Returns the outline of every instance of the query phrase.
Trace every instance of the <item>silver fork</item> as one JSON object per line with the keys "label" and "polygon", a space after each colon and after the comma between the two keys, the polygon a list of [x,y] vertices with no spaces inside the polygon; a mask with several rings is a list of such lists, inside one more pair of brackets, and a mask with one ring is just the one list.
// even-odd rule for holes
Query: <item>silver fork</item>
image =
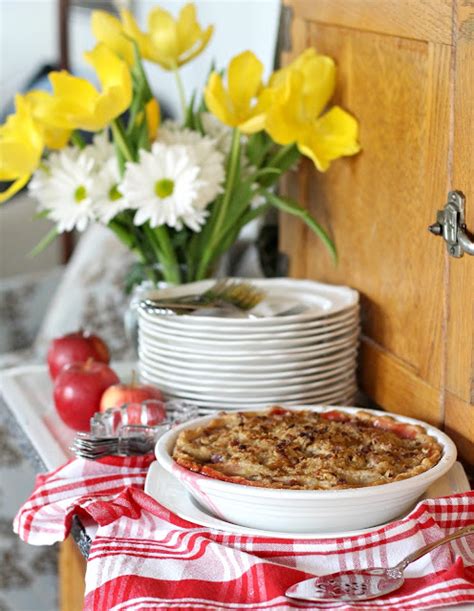
{"label": "silver fork", "polygon": [[69,449],[78,457],[93,460],[112,455],[128,456],[145,454],[152,451],[158,438],[173,426],[194,417],[217,413],[214,409],[198,408],[192,415],[185,418],[179,410],[169,410],[167,419],[158,425],[154,426],[140,425],[123,425],[118,435],[98,435],[83,432],[77,433]]}
{"label": "silver fork", "polygon": [[236,309],[245,311],[254,307],[260,303],[264,297],[264,293],[248,282],[236,281],[227,278],[216,282],[212,287],[203,293],[195,295],[187,295],[170,299],[162,299],[149,297],[141,302],[140,306],[149,311],[153,311],[163,314],[170,314],[189,313],[197,309],[216,307],[232,307]]}

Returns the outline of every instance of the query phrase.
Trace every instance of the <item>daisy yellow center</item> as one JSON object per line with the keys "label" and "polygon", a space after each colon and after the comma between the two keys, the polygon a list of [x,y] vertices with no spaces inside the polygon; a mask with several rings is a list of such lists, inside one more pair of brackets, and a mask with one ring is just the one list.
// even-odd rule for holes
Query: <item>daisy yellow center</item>
{"label": "daisy yellow center", "polygon": [[87,192],[86,188],[82,185],[81,185],[76,188],[76,189],[74,193],[74,198],[77,204],[84,200],[87,196]]}
{"label": "daisy yellow center", "polygon": [[154,190],[156,195],[161,199],[167,198],[167,197],[171,196],[174,190],[174,181],[168,178],[164,178],[157,181],[156,180]]}
{"label": "daisy yellow center", "polygon": [[109,191],[109,198],[111,201],[115,201],[121,198],[123,196],[122,195],[118,190],[118,189],[117,185],[113,185]]}

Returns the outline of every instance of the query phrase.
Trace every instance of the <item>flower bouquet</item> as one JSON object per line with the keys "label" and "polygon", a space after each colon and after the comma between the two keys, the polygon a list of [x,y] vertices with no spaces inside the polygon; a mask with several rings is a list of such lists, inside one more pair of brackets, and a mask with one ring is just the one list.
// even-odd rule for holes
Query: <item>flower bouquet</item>
{"label": "flower bouquet", "polygon": [[[45,247],[57,234],[75,229],[81,231],[94,222],[106,224],[153,275],[158,263],[164,280],[173,284],[208,278],[222,254],[232,246],[244,226],[273,207],[300,217],[335,255],[335,247],[323,227],[297,203],[276,193],[277,180],[304,155],[312,160],[318,170],[325,171],[332,160],[359,152],[357,120],[337,105],[327,109],[335,84],[334,60],[309,48],[287,67],[274,72],[266,83],[262,83],[263,65],[249,50],[235,56],[224,71],[212,70],[202,93],[197,92],[187,101],[179,69],[205,49],[213,33],[212,25],[204,29],[198,23],[193,3],[182,7],[177,20],[158,6],[150,11],[147,30],[142,32],[129,10],[121,11],[120,19],[100,10],[92,12],[92,29],[98,45],[84,57],[96,72],[100,87],[64,71],[49,73],[51,92],[35,91],[16,96],[16,110],[0,128],[0,180],[12,182],[0,195],[3,202],[29,183],[29,192],[39,201],[39,214],[52,220],[56,225],[38,247]],[[155,62],[166,70],[174,72],[182,106],[182,120],[160,122],[160,109],[145,72],[145,61]]]}

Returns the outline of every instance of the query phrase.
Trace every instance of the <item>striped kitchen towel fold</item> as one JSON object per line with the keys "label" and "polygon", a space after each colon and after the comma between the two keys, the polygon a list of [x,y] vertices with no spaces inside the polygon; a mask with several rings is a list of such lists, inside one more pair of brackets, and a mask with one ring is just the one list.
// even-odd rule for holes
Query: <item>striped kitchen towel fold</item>
{"label": "striped kitchen towel fold", "polygon": [[328,609],[401,611],[425,609],[474,602],[474,536],[456,540],[437,549],[408,567],[404,586],[396,592],[365,603],[305,603],[287,599],[283,593],[292,584],[313,575],[369,566],[392,566],[411,551],[458,528],[474,523],[474,492],[423,501],[405,518],[361,535],[318,540],[286,539],[234,535],[203,527],[181,519],[143,492],[145,477],[153,455],[139,457],[110,458],[95,462],[74,460],[53,472],[38,477],[34,492],[15,517],[14,529],[23,540],[35,544],[49,544],[63,539],[68,535],[73,515],[89,515],[98,525],[87,564],[85,610],[185,609],[190,610]]}

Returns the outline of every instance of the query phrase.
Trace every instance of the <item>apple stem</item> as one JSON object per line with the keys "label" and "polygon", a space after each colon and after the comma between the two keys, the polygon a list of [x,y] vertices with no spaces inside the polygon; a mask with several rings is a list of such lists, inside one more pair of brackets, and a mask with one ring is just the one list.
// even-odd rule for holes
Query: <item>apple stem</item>
{"label": "apple stem", "polygon": [[131,377],[131,384],[130,384],[132,388],[135,388],[137,385],[137,375],[135,370],[132,370]]}
{"label": "apple stem", "polygon": [[90,357],[86,360],[85,365],[85,369],[90,369],[94,361],[94,358],[92,357]]}

